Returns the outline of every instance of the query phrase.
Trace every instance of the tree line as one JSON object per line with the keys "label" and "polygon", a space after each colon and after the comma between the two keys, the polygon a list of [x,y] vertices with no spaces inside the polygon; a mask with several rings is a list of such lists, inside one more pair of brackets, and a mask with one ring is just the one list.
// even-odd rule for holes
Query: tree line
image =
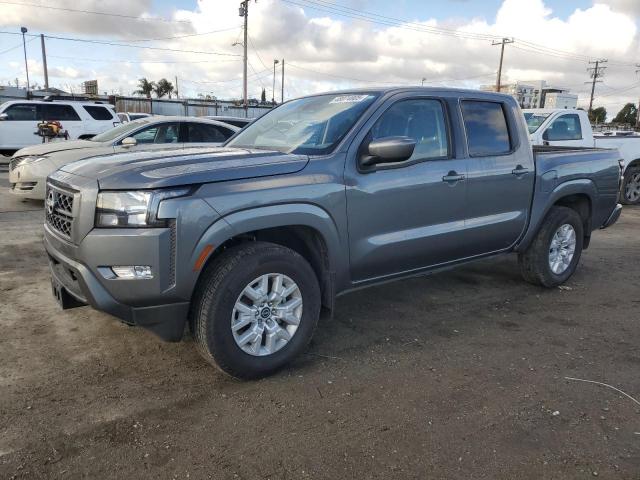
{"label": "tree line", "polygon": [[[628,124],[632,126],[636,125],[638,110],[637,106],[633,103],[627,103],[617,114],[614,118],[611,123],[620,124]],[[598,124],[606,123],[607,111],[604,107],[593,108],[589,115],[590,122]]]}
{"label": "tree line", "polygon": [[162,98],[166,96],[171,99],[175,89],[173,84],[165,78],[163,78],[157,81],[150,81],[146,78],[140,78],[138,82],[138,88],[133,94],[145,96],[147,98],[151,98],[153,92],[157,98]]}

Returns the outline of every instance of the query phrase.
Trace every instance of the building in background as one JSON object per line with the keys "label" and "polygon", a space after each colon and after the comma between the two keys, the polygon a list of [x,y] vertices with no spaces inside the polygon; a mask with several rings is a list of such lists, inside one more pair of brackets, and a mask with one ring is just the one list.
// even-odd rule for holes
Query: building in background
{"label": "building in background", "polygon": [[[570,93],[568,89],[561,87],[548,85],[546,81],[541,80],[539,81],[518,81],[514,83],[502,85],[500,91],[511,95],[515,98],[522,108],[577,108],[578,95]],[[495,85],[482,85],[480,89],[486,91],[496,91]]]}

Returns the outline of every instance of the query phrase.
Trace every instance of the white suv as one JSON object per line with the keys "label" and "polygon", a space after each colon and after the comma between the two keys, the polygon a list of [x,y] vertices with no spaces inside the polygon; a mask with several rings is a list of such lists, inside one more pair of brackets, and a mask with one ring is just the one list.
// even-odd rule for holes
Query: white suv
{"label": "white suv", "polygon": [[11,154],[24,147],[42,143],[42,138],[37,135],[38,123],[42,121],[58,121],[69,134],[69,139],[87,139],[114,127],[119,124],[120,120],[111,105],[93,102],[49,101],[39,101],[25,100],[23,101],[9,101],[0,105],[0,151],[5,154]]}

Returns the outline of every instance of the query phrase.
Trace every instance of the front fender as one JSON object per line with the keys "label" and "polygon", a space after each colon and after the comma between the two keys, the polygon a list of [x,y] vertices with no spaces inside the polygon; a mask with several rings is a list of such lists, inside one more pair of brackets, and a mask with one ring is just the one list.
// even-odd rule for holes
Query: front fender
{"label": "front fender", "polygon": [[221,245],[233,237],[253,231],[288,226],[303,226],[311,228],[318,232],[323,239],[327,248],[330,270],[336,273],[336,286],[346,285],[348,269],[348,253],[347,246],[343,245],[336,224],[329,213],[316,205],[300,203],[288,203],[248,209],[231,213],[218,219],[204,232],[191,253],[190,264],[194,266],[194,274],[190,288],[194,288],[199,274],[196,264],[203,261],[201,257],[205,251],[207,258]]}
{"label": "front fender", "polygon": [[[521,252],[526,250],[529,246],[538,232],[544,219],[551,208],[560,200],[565,197],[579,194],[588,196],[593,207],[598,194],[596,186],[592,180],[588,179],[576,179],[564,182],[558,185],[552,191],[545,191],[544,183],[538,182],[533,202],[530,219],[529,226],[525,234],[516,247],[514,251]],[[589,230],[585,235],[591,235]]]}

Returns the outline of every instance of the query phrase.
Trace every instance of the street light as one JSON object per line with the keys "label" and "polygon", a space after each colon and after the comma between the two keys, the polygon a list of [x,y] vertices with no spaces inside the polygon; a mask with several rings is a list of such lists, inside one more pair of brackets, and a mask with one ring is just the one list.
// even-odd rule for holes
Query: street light
{"label": "street light", "polygon": [[29,77],[27,60],[26,47],[25,35],[28,31],[26,27],[21,27],[21,31],[23,40],[23,46],[24,54],[25,66],[27,81],[27,92],[28,94],[30,84]]}
{"label": "street light", "polygon": [[276,70],[276,66],[279,62],[279,60],[275,59],[273,61],[273,78],[272,97],[272,105],[275,105],[275,80]]}

